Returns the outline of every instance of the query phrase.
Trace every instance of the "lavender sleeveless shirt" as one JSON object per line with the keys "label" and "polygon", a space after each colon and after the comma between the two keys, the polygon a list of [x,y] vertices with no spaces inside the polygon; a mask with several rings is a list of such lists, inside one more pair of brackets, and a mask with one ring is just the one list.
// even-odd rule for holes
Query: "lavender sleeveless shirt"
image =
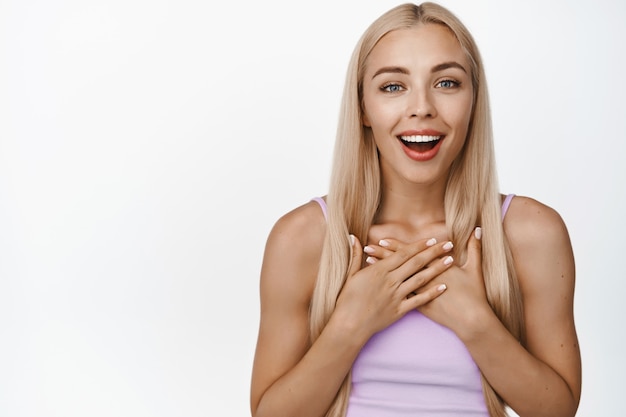
{"label": "lavender sleeveless shirt", "polygon": [[[431,320],[417,311],[411,311],[392,325],[372,336],[360,352],[352,367],[352,384],[347,413],[348,417],[489,417],[482,390],[479,370],[462,341],[449,329]],[[514,195],[506,196],[502,208],[503,219]],[[326,217],[327,213],[326,202],[320,198],[314,198],[320,205]]]}

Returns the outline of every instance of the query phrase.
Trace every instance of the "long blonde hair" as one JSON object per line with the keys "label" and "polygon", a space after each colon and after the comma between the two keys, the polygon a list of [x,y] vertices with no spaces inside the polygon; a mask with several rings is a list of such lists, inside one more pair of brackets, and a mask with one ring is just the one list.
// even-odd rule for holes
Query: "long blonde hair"
{"label": "long blonde hair", "polygon": [[[472,36],[462,23],[447,9],[432,3],[424,3],[420,5],[406,4],[395,7],[374,21],[360,39],[349,62],[340,113],[328,199],[328,223],[318,276],[310,307],[310,325],[311,343],[317,338],[330,318],[347,275],[350,256],[349,232],[364,242],[379,207],[381,196],[381,179],[377,149],[370,130],[363,126],[361,105],[363,76],[368,55],[383,36],[394,30],[410,28],[422,24],[439,24],[445,26],[456,36],[470,63],[474,95],[473,108],[467,138],[463,149],[451,166],[444,200],[447,231],[451,240],[457,242],[466,242],[475,227],[479,225],[483,228],[482,249],[482,266],[488,302],[507,329],[523,343],[523,315],[520,292],[510,253],[502,228],[501,203],[497,182],[488,95],[481,58]],[[483,391],[488,409],[492,417],[506,416],[505,403],[482,376]],[[348,375],[327,413],[326,417],[340,417],[345,415],[350,387],[350,375]],[[455,256],[462,260],[466,257],[464,245],[460,245]]]}

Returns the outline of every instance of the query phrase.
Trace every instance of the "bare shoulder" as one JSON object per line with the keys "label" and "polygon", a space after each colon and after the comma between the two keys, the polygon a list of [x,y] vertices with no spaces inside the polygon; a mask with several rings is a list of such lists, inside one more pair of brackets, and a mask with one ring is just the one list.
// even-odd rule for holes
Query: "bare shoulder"
{"label": "bare shoulder", "polygon": [[529,251],[550,252],[554,249],[571,248],[567,227],[559,213],[552,208],[532,198],[521,196],[516,196],[512,200],[504,221],[504,229],[513,253],[521,251],[525,253]]}
{"label": "bare shoulder", "polygon": [[566,304],[570,309],[573,296],[575,275],[574,258],[568,231],[564,221],[556,210],[532,198],[519,196],[513,199],[504,221],[504,230],[512,252],[519,281],[525,301],[525,305],[531,303],[533,299],[558,297],[562,300],[567,300]]}
{"label": "bare shoulder", "polygon": [[300,293],[304,297],[311,294],[317,272],[326,229],[326,223],[321,209],[316,202],[309,202],[296,208],[279,218],[271,230],[266,244],[261,277],[261,287],[268,286],[273,290]]}
{"label": "bare shoulder", "polygon": [[567,228],[560,215],[554,209],[531,198],[525,197],[514,197],[504,220],[504,229],[512,254],[523,302],[526,340],[525,345],[529,352],[555,370],[567,383],[576,401],[580,399],[581,373],[581,362],[573,312],[575,277],[574,257]]}
{"label": "bare shoulder", "polygon": [[252,410],[256,409],[265,391],[277,380],[296,365],[304,355],[309,345],[308,316],[309,305],[317,276],[326,227],[322,210],[316,202],[309,202],[283,215],[273,226],[266,243],[260,280],[260,297],[261,315],[252,376],[251,399]]}
{"label": "bare shoulder", "polygon": [[285,244],[290,247],[306,251],[310,249],[310,243],[322,243],[324,238],[326,222],[322,211],[318,203],[311,201],[294,209],[280,217],[273,227],[268,238],[268,243],[277,244]]}

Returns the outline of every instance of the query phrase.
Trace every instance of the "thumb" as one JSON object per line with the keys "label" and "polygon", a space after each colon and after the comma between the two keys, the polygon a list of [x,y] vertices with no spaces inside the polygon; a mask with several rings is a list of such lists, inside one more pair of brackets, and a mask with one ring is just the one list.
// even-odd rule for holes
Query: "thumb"
{"label": "thumb", "polygon": [[482,240],[481,242],[482,235],[482,231],[481,227],[476,227],[469,240],[468,245],[468,252],[467,264],[480,268],[482,257]]}
{"label": "thumb", "polygon": [[350,250],[351,248],[351,255],[350,264],[348,272],[348,278],[355,274],[361,269],[363,252],[359,239],[350,233],[349,238],[351,245]]}

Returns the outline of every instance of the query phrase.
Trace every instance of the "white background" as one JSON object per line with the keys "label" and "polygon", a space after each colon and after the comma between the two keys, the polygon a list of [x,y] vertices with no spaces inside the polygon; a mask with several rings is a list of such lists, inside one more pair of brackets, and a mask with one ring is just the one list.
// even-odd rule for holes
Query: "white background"
{"label": "white background", "polygon": [[[266,237],[276,218],[311,198],[326,193],[338,108],[348,58],[360,34],[377,16],[400,2],[387,0],[295,2],[275,0],[219,3],[196,0],[0,1],[0,416],[247,416],[249,381],[258,321],[258,275]],[[626,150],[625,3],[616,1],[446,1],[442,2],[467,23],[482,51],[489,81],[502,192],[533,196],[558,210],[568,224],[577,260],[576,316],[584,364],[583,395],[579,417],[622,415],[623,379],[625,373],[623,236],[625,231],[624,175]]]}

